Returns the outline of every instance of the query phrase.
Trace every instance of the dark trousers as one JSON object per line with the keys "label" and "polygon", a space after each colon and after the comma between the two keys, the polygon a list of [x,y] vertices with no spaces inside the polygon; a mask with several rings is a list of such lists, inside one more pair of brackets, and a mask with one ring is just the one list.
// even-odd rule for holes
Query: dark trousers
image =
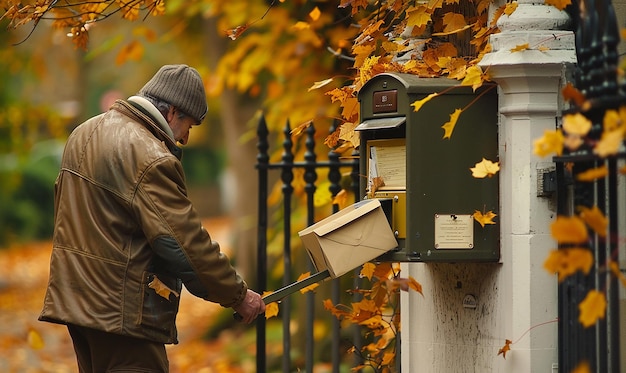
{"label": "dark trousers", "polygon": [[165,373],[169,372],[169,365],[164,344],[100,331],[88,328],[68,324],[68,329],[72,339],[77,358],[80,373]]}

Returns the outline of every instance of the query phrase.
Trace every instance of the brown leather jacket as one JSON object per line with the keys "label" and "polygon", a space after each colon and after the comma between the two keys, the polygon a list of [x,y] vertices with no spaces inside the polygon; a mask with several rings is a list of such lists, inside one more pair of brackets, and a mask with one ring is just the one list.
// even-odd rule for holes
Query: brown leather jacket
{"label": "brown leather jacket", "polygon": [[227,307],[240,305],[248,287],[201,224],[200,218],[187,197],[186,186],[180,158],[181,151],[155,120],[129,102],[118,100],[110,110],[87,121],[75,129],[68,139],[64,152],[60,172],[55,184],[55,224],[49,281],[40,320],[64,324],[68,323],[164,343],[178,343],[175,320],[178,309],[182,284],[194,295]]}

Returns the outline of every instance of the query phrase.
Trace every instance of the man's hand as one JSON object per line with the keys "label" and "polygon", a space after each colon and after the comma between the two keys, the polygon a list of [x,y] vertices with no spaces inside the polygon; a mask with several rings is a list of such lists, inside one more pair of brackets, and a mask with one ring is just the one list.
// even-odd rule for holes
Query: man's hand
{"label": "man's hand", "polygon": [[242,303],[237,306],[232,308],[242,317],[241,321],[249,324],[256,319],[257,316],[265,312],[265,304],[258,293],[248,289],[245,297]]}

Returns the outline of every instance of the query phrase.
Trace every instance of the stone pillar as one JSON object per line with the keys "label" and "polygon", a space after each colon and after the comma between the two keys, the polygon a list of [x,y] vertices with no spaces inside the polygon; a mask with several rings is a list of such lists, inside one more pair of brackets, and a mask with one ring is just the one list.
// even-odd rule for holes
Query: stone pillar
{"label": "stone pillar", "polygon": [[[491,37],[493,51],[485,56],[480,65],[499,86],[499,113],[500,209],[497,220],[501,231],[501,263],[429,264],[402,264],[403,275],[412,276],[424,286],[424,296],[403,293],[401,301],[402,323],[402,372],[505,372],[510,373],[557,372],[557,279],[542,268],[550,250],[557,247],[550,235],[550,224],[556,213],[550,199],[538,195],[538,174],[554,165],[548,160],[533,155],[533,141],[543,135],[544,129],[554,130],[562,109],[561,90],[569,70],[576,61],[573,31],[566,31],[569,19],[566,13],[546,5],[520,0],[517,10],[510,16],[503,15],[498,22],[501,32]],[[476,297],[477,308],[463,308],[463,299],[468,294]],[[505,360],[498,352],[507,338],[513,342]],[[529,48],[516,52],[510,50],[527,43]]]}

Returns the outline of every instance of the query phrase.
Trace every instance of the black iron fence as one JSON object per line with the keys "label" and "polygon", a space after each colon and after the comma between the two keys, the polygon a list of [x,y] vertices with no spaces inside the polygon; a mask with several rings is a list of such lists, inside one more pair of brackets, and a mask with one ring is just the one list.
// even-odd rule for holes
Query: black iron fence
{"label": "black iron fence", "polygon": [[[269,146],[269,133],[264,117],[261,117],[257,127],[258,143],[257,169],[259,182],[258,241],[258,288],[265,290],[268,286],[268,232],[271,227],[269,221],[270,208],[278,208],[282,211],[276,215],[283,219],[276,225],[281,226],[282,241],[283,285],[291,284],[294,280],[292,250],[292,226],[293,212],[300,207],[293,204],[301,199],[294,199],[294,170],[303,170],[306,217],[306,226],[314,224],[315,215],[314,196],[317,188],[318,170],[327,169],[330,193],[335,197],[341,190],[342,174],[349,173],[351,177],[350,187],[358,197],[359,185],[359,169],[358,152],[352,159],[342,160],[337,153],[330,151],[326,160],[318,161],[316,153],[315,128],[312,123],[305,131],[305,149],[302,162],[295,160],[294,144],[289,123],[284,128],[283,152],[280,162],[270,163]],[[316,302],[321,303],[313,292],[307,292],[305,306],[298,309],[298,313],[304,313],[305,326],[298,328],[299,341],[304,337],[304,366],[293,366],[292,341],[292,300],[289,296],[281,302],[279,316],[282,320],[282,372],[300,371],[313,372],[315,349],[314,327]],[[339,321],[328,313],[327,317],[332,318],[330,334],[326,336],[324,342],[319,343],[320,348],[328,349],[333,372],[338,373],[340,368],[342,351]],[[267,321],[260,317],[257,322],[257,373],[266,372],[268,367],[267,342]],[[282,197],[280,206],[268,206],[268,195],[270,188],[269,174],[273,171],[279,172],[280,176]],[[335,305],[340,302],[340,287],[338,279],[332,279],[330,284],[331,299]],[[355,330],[352,343],[358,347],[360,334]],[[307,258],[308,264],[307,270],[313,273],[315,269]],[[354,285],[358,287],[358,277],[355,276]],[[333,205],[332,212],[336,212],[339,206]]]}
{"label": "black iron fence", "polygon": [[[620,332],[619,283],[615,272],[609,266],[619,264],[619,251],[623,250],[626,231],[626,181],[620,171],[626,163],[626,153],[621,139],[622,147],[618,153],[609,157],[598,157],[592,149],[602,137],[605,112],[626,106],[626,86],[617,77],[619,33],[614,10],[610,0],[580,0],[574,17],[577,22],[576,45],[578,64],[575,87],[587,98],[585,104],[564,114],[582,113],[593,125],[581,147],[554,159],[557,166],[557,211],[559,215],[576,215],[581,207],[590,208],[596,206],[608,220],[607,232],[600,234],[591,229],[587,247],[594,259],[594,264],[588,274],[578,273],[565,279],[559,286],[559,371],[570,372],[585,362],[592,372],[620,372]],[[606,295],[606,314],[593,325],[586,327],[579,320],[581,310],[579,306],[591,289]],[[582,181],[580,175],[589,170],[603,170],[603,176],[587,181]]]}

